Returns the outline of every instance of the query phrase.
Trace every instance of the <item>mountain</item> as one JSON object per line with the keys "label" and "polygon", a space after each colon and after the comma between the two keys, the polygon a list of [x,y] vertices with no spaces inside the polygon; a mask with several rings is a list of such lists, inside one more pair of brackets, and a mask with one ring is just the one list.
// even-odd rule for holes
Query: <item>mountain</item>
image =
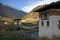
{"label": "mountain", "polygon": [[0,16],[7,17],[4,10],[3,6],[0,2]]}
{"label": "mountain", "polygon": [[43,7],[44,7],[44,5],[40,5],[36,7],[32,10],[31,9],[31,13],[30,11],[26,16],[24,16],[21,21],[23,23],[28,23],[37,24],[39,20],[39,12],[35,12],[35,10],[37,10]]}
{"label": "mountain", "polygon": [[34,12],[34,11],[39,9],[45,6],[46,5],[40,5],[36,7],[30,12]]}
{"label": "mountain", "polygon": [[0,21],[4,21],[10,23],[15,22],[11,19],[6,17],[0,17]]}
{"label": "mountain", "polygon": [[39,18],[39,13],[37,12],[30,12],[32,13],[28,13],[25,17],[22,18],[21,22],[29,23],[36,24],[38,22]]}
{"label": "mountain", "polygon": [[13,7],[6,6],[0,3],[0,16],[6,17],[14,19],[19,18],[19,19],[25,16],[27,13],[23,11],[12,8]]}
{"label": "mountain", "polygon": [[[24,16],[22,19],[21,22],[25,22],[25,23],[32,23],[32,24],[37,24],[39,20],[40,13],[39,12],[37,12],[37,10],[40,11],[42,9],[46,7],[48,8],[50,7],[51,8],[52,6],[56,8],[57,7],[60,8],[60,7],[56,6],[55,5],[59,5],[60,6],[60,1],[57,2],[52,2],[51,4],[46,4],[46,5],[40,5],[36,7],[33,10],[31,10],[31,12],[26,15],[26,16]],[[56,4],[54,5],[54,4]]]}

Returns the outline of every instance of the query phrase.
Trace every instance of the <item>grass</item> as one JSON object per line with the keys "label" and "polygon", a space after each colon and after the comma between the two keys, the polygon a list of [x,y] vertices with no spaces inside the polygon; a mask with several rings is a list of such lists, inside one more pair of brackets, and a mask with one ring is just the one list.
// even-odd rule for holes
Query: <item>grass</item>
{"label": "grass", "polygon": [[12,33],[0,33],[0,40],[37,40],[37,38],[34,38],[28,35],[23,33],[24,32],[20,33],[18,32],[14,32]]}
{"label": "grass", "polygon": [[[33,38],[33,37],[31,37],[32,36],[25,33],[25,31],[20,31],[24,29],[19,28],[18,26],[15,25],[6,25],[6,26],[1,26],[0,28],[2,29],[0,31],[2,31],[0,32],[0,40],[37,40],[38,38]],[[1,27],[3,27],[3,28],[1,28]]]}
{"label": "grass", "polygon": [[40,37],[39,40],[60,40],[60,37],[54,36],[50,39],[47,37]]}
{"label": "grass", "polygon": [[23,32],[8,32],[4,33],[0,33],[0,40],[56,40],[60,40],[60,37],[58,37],[54,36],[50,39],[47,37],[43,37],[37,38],[31,37],[31,36],[26,34]]}
{"label": "grass", "polygon": [[45,37],[40,37],[39,40],[51,40],[49,38]]}

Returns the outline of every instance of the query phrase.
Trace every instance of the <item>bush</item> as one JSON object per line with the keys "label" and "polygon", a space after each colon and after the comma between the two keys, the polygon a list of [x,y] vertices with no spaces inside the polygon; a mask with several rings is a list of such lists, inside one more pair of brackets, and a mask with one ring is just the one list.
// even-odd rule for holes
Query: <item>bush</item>
{"label": "bush", "polygon": [[60,37],[56,36],[53,36],[52,40],[60,40]]}
{"label": "bush", "polygon": [[35,38],[33,38],[28,35],[21,33],[16,33],[18,32],[14,33],[8,33],[0,34],[0,40],[38,40]]}
{"label": "bush", "polygon": [[45,37],[40,37],[39,40],[51,40],[49,38]]}
{"label": "bush", "polygon": [[5,32],[10,31],[11,32],[12,31],[16,31],[20,30],[20,27],[19,27],[15,25],[6,25],[1,27],[4,27],[0,29],[2,30],[0,30],[1,32]]}
{"label": "bush", "polygon": [[37,26],[37,24],[27,23],[20,23],[24,26]]}
{"label": "bush", "polygon": [[60,40],[60,37],[54,36],[50,39],[46,37],[40,37],[39,40]]}

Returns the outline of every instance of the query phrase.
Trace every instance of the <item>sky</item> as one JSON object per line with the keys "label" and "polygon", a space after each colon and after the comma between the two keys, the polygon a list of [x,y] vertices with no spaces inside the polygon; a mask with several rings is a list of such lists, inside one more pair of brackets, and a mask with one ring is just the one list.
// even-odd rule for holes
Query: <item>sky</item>
{"label": "sky", "polygon": [[1,3],[8,6],[12,7],[19,10],[22,10],[28,13],[29,12],[37,6],[39,5],[50,4],[48,3],[59,1],[57,0],[0,0]]}

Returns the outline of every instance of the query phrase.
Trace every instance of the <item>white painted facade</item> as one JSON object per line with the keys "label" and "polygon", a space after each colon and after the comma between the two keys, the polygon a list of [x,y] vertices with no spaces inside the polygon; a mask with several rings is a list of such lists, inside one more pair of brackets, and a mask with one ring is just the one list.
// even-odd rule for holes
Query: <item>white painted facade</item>
{"label": "white painted facade", "polygon": [[17,22],[14,22],[14,25],[17,25]]}
{"label": "white painted facade", "polygon": [[14,22],[14,25],[18,25],[16,24],[21,25],[21,22]]}
{"label": "white painted facade", "polygon": [[6,21],[4,24],[8,24]]}
{"label": "white painted facade", "polygon": [[[60,30],[58,26],[60,20],[60,16],[58,15],[52,15],[48,17],[50,19],[48,20],[42,20],[41,19],[40,17],[39,22],[39,36],[44,37],[51,37],[56,36],[60,36]],[[47,26],[47,21],[49,21],[49,26]],[[43,27],[41,22],[43,21],[44,23],[44,24]]]}

